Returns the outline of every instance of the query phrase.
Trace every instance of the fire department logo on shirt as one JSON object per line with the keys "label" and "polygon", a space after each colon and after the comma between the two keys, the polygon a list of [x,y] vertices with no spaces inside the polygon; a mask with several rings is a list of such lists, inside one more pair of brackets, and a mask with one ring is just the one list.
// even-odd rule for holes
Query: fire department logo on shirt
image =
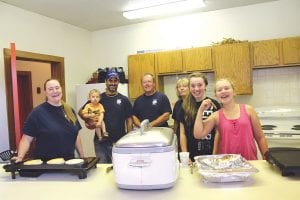
{"label": "fire department logo on shirt", "polygon": [[207,110],[206,109],[203,113],[202,118],[204,120],[208,118],[213,112],[213,110],[211,109]]}
{"label": "fire department logo on shirt", "polygon": [[152,104],[153,105],[157,105],[158,102],[157,99],[153,99]]}
{"label": "fire department logo on shirt", "polygon": [[121,99],[117,99],[116,103],[119,105],[121,105],[122,101]]}

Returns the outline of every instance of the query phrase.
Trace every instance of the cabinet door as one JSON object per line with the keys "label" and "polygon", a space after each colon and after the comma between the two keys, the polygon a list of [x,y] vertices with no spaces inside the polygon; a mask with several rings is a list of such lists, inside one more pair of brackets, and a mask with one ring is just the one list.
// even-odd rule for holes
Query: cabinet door
{"label": "cabinet door", "polygon": [[176,50],[174,51],[170,51],[160,52],[156,53],[155,57],[156,63],[156,67],[157,71],[159,74],[170,73],[182,72],[182,57],[181,50]]}
{"label": "cabinet door", "polygon": [[275,40],[269,40],[253,42],[252,44],[254,64],[254,67],[271,66],[278,66],[280,63],[280,58],[279,47],[280,45],[279,40],[273,39]]}
{"label": "cabinet door", "polygon": [[198,47],[200,48],[196,48],[186,49],[182,50],[183,67],[183,71],[187,72],[198,71],[211,71],[213,70],[212,61],[212,48],[210,47]]}
{"label": "cabinet door", "polygon": [[299,64],[300,62],[300,37],[295,37],[291,38],[287,38],[282,40],[282,47],[283,63],[284,65],[293,64]]}
{"label": "cabinet door", "polygon": [[154,55],[155,54],[152,53],[148,54],[142,54],[132,55],[128,56],[128,70],[129,90],[129,96],[132,100],[136,98],[143,93],[143,90],[141,84],[141,77],[142,77],[144,73],[151,73],[155,76],[155,68]]}
{"label": "cabinet door", "polygon": [[249,42],[244,43],[228,44],[213,47],[213,52],[215,63],[214,67],[215,69],[216,80],[223,78],[226,78],[230,80],[234,83],[235,89],[236,94],[252,94],[252,76],[250,62],[250,57]]}

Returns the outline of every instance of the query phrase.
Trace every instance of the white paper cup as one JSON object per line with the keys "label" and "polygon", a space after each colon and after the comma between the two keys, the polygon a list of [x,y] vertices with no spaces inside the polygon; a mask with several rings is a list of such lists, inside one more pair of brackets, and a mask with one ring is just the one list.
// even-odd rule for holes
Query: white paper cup
{"label": "white paper cup", "polygon": [[179,155],[182,168],[183,167],[188,167],[189,165],[189,152],[180,152]]}

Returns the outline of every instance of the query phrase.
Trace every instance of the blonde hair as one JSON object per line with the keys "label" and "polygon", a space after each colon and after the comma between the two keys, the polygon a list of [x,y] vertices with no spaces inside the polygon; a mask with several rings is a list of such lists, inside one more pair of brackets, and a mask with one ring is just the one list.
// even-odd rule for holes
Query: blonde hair
{"label": "blonde hair", "polygon": [[92,94],[96,93],[99,94],[99,98],[100,96],[100,91],[96,89],[92,89],[92,91],[91,89],[88,95],[89,98]]}
{"label": "blonde hair", "polygon": [[76,123],[77,119],[73,112],[71,107],[63,101],[62,102],[63,109],[66,115],[66,117],[70,123],[71,122],[74,126]]}
{"label": "blonde hair", "polygon": [[[196,101],[194,97],[193,97],[191,93],[189,93],[184,99],[182,106],[185,114],[184,113],[184,118],[187,125],[189,126],[195,121],[197,110],[195,109],[196,105]],[[191,78],[202,78],[206,86],[208,85],[208,83],[207,79],[205,75],[199,72],[195,72],[195,73],[190,74],[188,78],[189,82],[189,90],[190,88],[190,82]]]}
{"label": "blonde hair", "polygon": [[231,86],[234,92],[235,90],[235,85],[232,80],[231,80],[227,78],[220,78],[222,79],[218,79],[215,83],[214,91],[216,94],[216,86],[218,82],[223,81],[227,81]]}
{"label": "blonde hair", "polygon": [[178,79],[178,81],[176,83],[176,88],[175,86],[177,97],[180,98],[181,98],[179,93],[178,88],[182,86],[187,86],[187,88],[189,84],[189,80],[186,78],[180,78],[182,79]]}

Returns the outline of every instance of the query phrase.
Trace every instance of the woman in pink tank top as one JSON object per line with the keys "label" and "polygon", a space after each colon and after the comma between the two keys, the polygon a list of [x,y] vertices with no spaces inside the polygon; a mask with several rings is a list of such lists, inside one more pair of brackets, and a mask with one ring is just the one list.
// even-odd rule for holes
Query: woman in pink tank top
{"label": "woman in pink tank top", "polygon": [[268,148],[267,142],[263,133],[259,119],[253,107],[249,105],[237,104],[234,98],[234,88],[231,82],[226,79],[221,79],[216,82],[215,91],[217,97],[222,105],[222,109],[210,115],[208,119],[203,122],[201,115],[202,112],[215,105],[208,99],[203,101],[198,111],[194,127],[194,134],[195,138],[204,138],[215,126],[218,130],[218,135],[215,136],[215,143],[218,147],[217,152],[223,154],[240,154],[248,160],[257,160],[257,152],[255,142],[255,140],[264,159]]}

